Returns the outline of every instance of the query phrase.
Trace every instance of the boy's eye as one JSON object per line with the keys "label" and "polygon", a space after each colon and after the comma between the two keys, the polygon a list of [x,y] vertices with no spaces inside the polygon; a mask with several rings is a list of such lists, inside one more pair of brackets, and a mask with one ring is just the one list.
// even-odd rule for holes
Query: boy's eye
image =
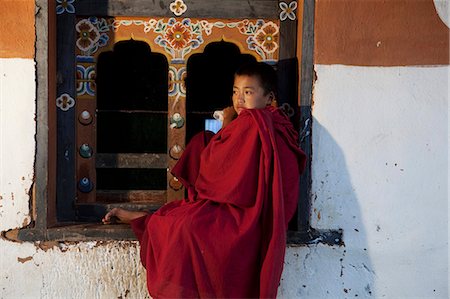
{"label": "boy's eye", "polygon": [[247,95],[251,95],[252,93],[252,91],[245,91],[246,96]]}

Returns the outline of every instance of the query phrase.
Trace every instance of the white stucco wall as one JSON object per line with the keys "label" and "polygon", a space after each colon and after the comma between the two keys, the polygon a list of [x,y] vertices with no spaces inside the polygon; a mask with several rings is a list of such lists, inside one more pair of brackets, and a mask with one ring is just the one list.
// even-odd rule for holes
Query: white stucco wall
{"label": "white stucco wall", "polygon": [[0,284],[0,298],[46,298],[50,299],[59,298],[149,298],[146,286],[145,273],[139,261],[139,252],[137,244],[133,242],[83,242],[75,244],[58,243],[34,244],[28,243],[18,244],[0,240],[0,249],[2,253]]}
{"label": "white stucco wall", "polygon": [[[341,282],[342,288],[336,295],[349,297],[367,295],[369,287],[373,296],[391,298],[448,298],[448,159],[448,99],[449,67],[361,67],[316,65],[317,79],[314,90],[312,186],[313,200],[312,226],[318,228],[340,228],[344,229],[345,254],[342,249],[314,248],[314,254],[321,257],[316,264],[308,263],[305,269],[298,271],[301,278],[309,271],[312,276],[305,277],[306,285],[317,284],[315,273],[328,270],[334,273],[334,279],[324,281],[317,291],[307,293],[312,297],[326,297],[325,289],[334,288]],[[342,272],[336,275],[336,261],[342,257]]]}
{"label": "white stucco wall", "polygon": [[35,134],[35,64],[32,59],[0,59],[0,231],[17,227],[21,227],[29,223],[29,211],[28,194],[30,190],[34,174]]}
{"label": "white stucco wall", "polygon": [[[350,298],[360,297],[411,298],[448,298],[448,292],[448,171],[448,81],[449,67],[396,67],[384,68],[316,65],[317,79],[314,90],[313,131],[313,208],[312,223],[315,228],[343,228],[345,247],[318,245],[288,248],[279,296],[283,298]],[[0,239],[0,298],[146,298],[145,274],[139,263],[138,248],[136,242],[108,242],[54,243],[46,244],[16,243]],[[23,226],[29,222],[29,191],[33,175],[35,122],[34,117],[35,101],[34,64],[32,60],[16,59],[0,59],[0,195],[0,231]]]}

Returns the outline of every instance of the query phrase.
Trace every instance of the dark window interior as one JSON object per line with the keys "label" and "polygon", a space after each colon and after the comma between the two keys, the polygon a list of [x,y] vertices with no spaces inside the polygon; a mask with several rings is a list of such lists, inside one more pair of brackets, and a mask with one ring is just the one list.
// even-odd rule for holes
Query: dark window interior
{"label": "dark window interior", "polygon": [[[164,55],[151,52],[150,46],[146,42],[132,40],[122,41],[115,44],[113,51],[104,52],[99,55],[97,66],[97,150],[99,154],[106,153],[166,153],[167,149],[168,64]],[[166,169],[146,169],[124,168],[126,169],[97,168],[97,190],[165,190],[167,185],[166,178]]]}
{"label": "dark window interior", "polygon": [[132,40],[116,42],[113,51],[104,52],[99,55],[97,67],[97,104],[99,110],[146,110],[167,111],[168,64],[164,55],[156,53],[152,53],[150,47],[146,42],[137,41]]}
{"label": "dark window interior", "polygon": [[165,153],[167,150],[167,112],[150,112],[145,110],[141,111],[120,110],[99,110],[97,113],[97,147],[99,153]]}
{"label": "dark window interior", "polygon": [[165,174],[167,171],[162,168],[162,174],[160,169],[126,168],[118,168],[114,169],[97,169],[97,188],[103,190],[165,190],[167,183]]}
{"label": "dark window interior", "polygon": [[256,61],[254,57],[248,54],[241,54],[239,49],[235,44],[222,41],[210,43],[205,49],[203,53],[192,55],[187,62],[186,95],[186,144],[198,132],[204,130],[205,124],[205,119],[211,119],[214,111],[219,110],[231,105],[232,88],[234,79],[234,73],[241,65],[249,62]]}

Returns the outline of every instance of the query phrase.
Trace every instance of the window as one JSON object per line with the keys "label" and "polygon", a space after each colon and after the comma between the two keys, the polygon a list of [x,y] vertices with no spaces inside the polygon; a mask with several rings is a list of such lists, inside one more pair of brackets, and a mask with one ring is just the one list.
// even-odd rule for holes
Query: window
{"label": "window", "polygon": [[[255,57],[249,54],[241,54],[239,48],[233,43],[222,41],[209,43],[202,53],[193,54],[187,61],[186,94],[186,143],[198,132],[204,129],[204,124],[207,119],[211,119],[214,111],[222,107],[226,107],[231,104],[230,100],[232,95],[233,82],[234,78],[233,75],[239,66],[247,62],[256,61]],[[212,70],[211,66],[214,66]]]}
{"label": "window", "polygon": [[[168,171],[174,166],[186,143],[194,133],[202,129],[214,110],[226,104],[228,87],[232,82],[232,74],[239,64],[254,59],[272,64],[277,70],[279,77],[279,103],[290,115],[295,127],[302,131],[302,147],[310,155],[310,127],[306,126],[311,118],[312,56],[312,42],[303,43],[300,110],[298,102],[297,21],[295,13],[296,2],[270,1],[250,1],[245,4],[232,1],[215,1],[185,2],[189,9],[182,7],[170,8],[151,3],[137,4],[133,1],[103,0],[90,1],[78,0],[64,7],[50,0],[47,13],[47,1],[36,0],[41,10],[37,16],[38,102],[38,139],[36,167],[35,202],[36,215],[33,227],[19,231],[19,238],[26,240],[124,239],[133,239],[130,229],[124,226],[105,227],[94,223],[113,205],[137,209],[155,209],[166,202],[184,197],[184,189]],[[302,179],[302,192],[298,217],[290,224],[289,242],[303,242],[316,237],[309,228],[309,169]],[[312,40],[312,23],[314,1],[305,0],[303,26],[303,39]],[[199,77],[206,78],[210,87],[206,93],[196,83]],[[209,75],[217,69],[224,70],[218,75]],[[330,238],[336,238],[335,232],[327,233]],[[45,30],[48,16],[48,39]]]}
{"label": "window", "polygon": [[[75,167],[77,186],[76,195],[64,193],[58,195],[58,199],[75,203],[75,221],[97,221],[103,212],[98,206],[109,204],[131,204],[140,209],[156,209],[167,201],[167,156],[168,64],[165,55],[153,53],[146,42],[131,39],[117,42],[108,50],[102,52],[95,58],[95,64],[77,62],[77,103],[75,111],[76,145],[79,151],[75,155]],[[62,209],[58,211],[59,221],[66,211]],[[90,76],[89,68],[96,74]],[[77,24],[83,23],[85,19],[81,19]],[[83,61],[91,58],[77,58]],[[96,79],[88,79],[94,75]]]}

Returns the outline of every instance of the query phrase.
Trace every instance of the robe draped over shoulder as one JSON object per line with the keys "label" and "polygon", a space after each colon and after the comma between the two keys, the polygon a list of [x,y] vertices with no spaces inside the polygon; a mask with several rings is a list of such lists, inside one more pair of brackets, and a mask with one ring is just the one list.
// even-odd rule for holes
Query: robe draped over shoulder
{"label": "robe draped over shoulder", "polygon": [[298,198],[299,176],[305,165],[305,155],[298,147],[297,134],[288,119],[276,108],[269,107],[264,109],[243,110],[237,119],[216,134],[202,133],[193,138],[172,172],[188,190],[188,198],[168,203],[152,214],[132,221],[131,225],[141,245],[141,260],[147,271],[147,284],[150,295],[154,298],[187,298],[191,297],[210,298],[275,298],[281,276],[285,251],[287,223],[295,212]]}

